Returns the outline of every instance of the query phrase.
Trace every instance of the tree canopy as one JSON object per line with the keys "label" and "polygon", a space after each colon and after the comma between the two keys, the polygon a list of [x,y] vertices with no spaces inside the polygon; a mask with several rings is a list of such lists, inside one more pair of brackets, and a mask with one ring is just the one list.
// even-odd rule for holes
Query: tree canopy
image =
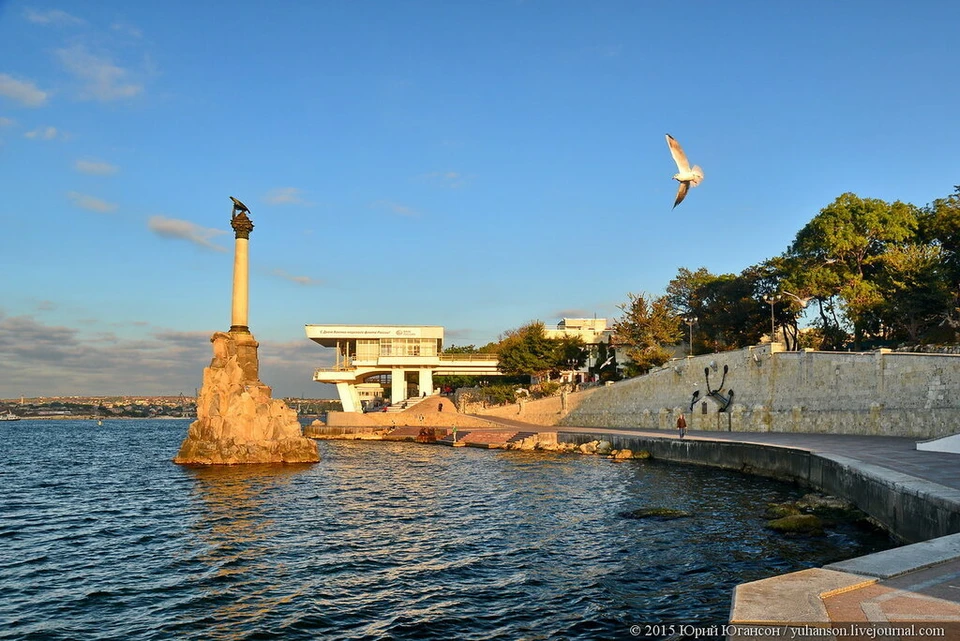
{"label": "tree canopy", "polygon": [[[891,203],[846,192],[822,209],[797,234],[786,251],[736,274],[713,274],[705,267],[681,267],[667,286],[665,301],[676,323],[691,322],[694,353],[735,349],[758,343],[765,335],[784,342],[788,350],[806,346],[830,349],[909,342],[956,341],[955,331],[960,323],[960,185],[953,193],[922,208],[899,201]],[[634,311],[635,297],[630,295],[630,303],[620,308],[632,310],[618,323],[626,341],[637,342],[627,326],[641,326],[635,315],[643,316],[642,305]],[[801,332],[800,319],[811,321],[812,327]],[[658,339],[660,346],[672,344],[670,339]],[[654,301],[642,299],[644,306]]]}
{"label": "tree canopy", "polygon": [[682,334],[679,320],[672,310],[666,296],[652,299],[645,295],[629,293],[628,302],[618,306],[624,314],[613,324],[615,345],[625,347],[631,362],[627,364],[628,376],[647,372],[652,368],[663,364],[671,357],[671,353],[663,346],[675,344],[681,339]]}
{"label": "tree canopy", "polygon": [[497,351],[499,355],[499,370],[507,375],[524,375],[547,379],[557,374],[563,369],[578,368],[584,364],[587,356],[586,347],[581,338],[568,336],[557,338],[546,338],[543,322],[535,321],[516,329],[505,332],[502,336]]}

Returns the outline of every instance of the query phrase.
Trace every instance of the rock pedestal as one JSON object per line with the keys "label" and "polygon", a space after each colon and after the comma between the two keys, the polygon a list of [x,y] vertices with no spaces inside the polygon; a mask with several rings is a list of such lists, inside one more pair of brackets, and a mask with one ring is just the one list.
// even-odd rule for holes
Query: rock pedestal
{"label": "rock pedestal", "polygon": [[320,461],[316,442],[303,436],[296,412],[279,399],[271,399],[272,390],[258,379],[258,345],[251,333],[244,331],[216,332],[211,339],[214,355],[210,366],[204,369],[203,382],[197,404],[197,420],[193,422],[174,462],[184,464],[310,463]]}

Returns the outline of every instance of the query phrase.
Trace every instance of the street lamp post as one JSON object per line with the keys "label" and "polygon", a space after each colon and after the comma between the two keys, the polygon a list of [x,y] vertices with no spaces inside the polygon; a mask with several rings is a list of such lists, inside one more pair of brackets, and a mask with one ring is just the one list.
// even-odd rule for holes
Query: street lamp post
{"label": "street lamp post", "polygon": [[778,294],[771,294],[763,299],[771,306],[771,331],[770,340],[772,344],[775,339],[775,321],[774,310],[776,302],[781,301],[782,296]]}
{"label": "street lamp post", "polygon": [[693,347],[692,330],[693,325],[698,321],[697,317],[693,316],[684,318],[684,323],[688,324],[689,330],[689,355],[692,356]]}

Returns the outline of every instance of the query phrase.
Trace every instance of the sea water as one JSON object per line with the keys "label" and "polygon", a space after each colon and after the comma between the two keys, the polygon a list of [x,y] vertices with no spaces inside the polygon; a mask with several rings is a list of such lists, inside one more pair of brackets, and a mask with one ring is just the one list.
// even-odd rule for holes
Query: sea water
{"label": "sea water", "polygon": [[[805,491],[789,484],[711,468],[647,461],[616,462],[602,457],[459,448],[394,442],[320,441],[321,463],[304,466],[183,467],[171,462],[188,428],[187,420],[24,421],[0,424],[4,454],[0,465],[0,639],[631,639],[630,629],[666,629],[666,624],[707,627],[726,623],[733,589],[737,584],[829,563],[893,546],[882,532],[844,525],[821,538],[789,538],[764,528],[766,503],[798,499]],[[646,506],[684,509],[690,517],[671,520],[636,520],[623,515]]]}

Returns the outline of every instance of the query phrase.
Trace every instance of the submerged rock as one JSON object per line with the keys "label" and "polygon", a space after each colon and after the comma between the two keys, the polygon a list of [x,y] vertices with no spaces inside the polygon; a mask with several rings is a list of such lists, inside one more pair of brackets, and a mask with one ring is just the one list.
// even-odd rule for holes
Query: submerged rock
{"label": "submerged rock", "polygon": [[770,529],[787,534],[791,534],[811,536],[822,536],[825,534],[823,521],[817,516],[810,514],[795,514],[768,521],[767,525]]}
{"label": "submerged rock", "polygon": [[651,508],[640,508],[632,511],[622,512],[619,515],[624,518],[635,519],[645,519],[670,520],[691,517],[690,513],[676,509],[660,507],[653,507]]}
{"label": "submerged rock", "polygon": [[801,514],[799,507],[793,503],[768,503],[764,515],[768,519],[777,519],[789,516]]}
{"label": "submerged rock", "polygon": [[836,497],[812,493],[802,497],[796,504],[801,512],[816,515],[822,518],[836,520],[861,520],[866,518],[866,514],[860,510],[850,501]]}

